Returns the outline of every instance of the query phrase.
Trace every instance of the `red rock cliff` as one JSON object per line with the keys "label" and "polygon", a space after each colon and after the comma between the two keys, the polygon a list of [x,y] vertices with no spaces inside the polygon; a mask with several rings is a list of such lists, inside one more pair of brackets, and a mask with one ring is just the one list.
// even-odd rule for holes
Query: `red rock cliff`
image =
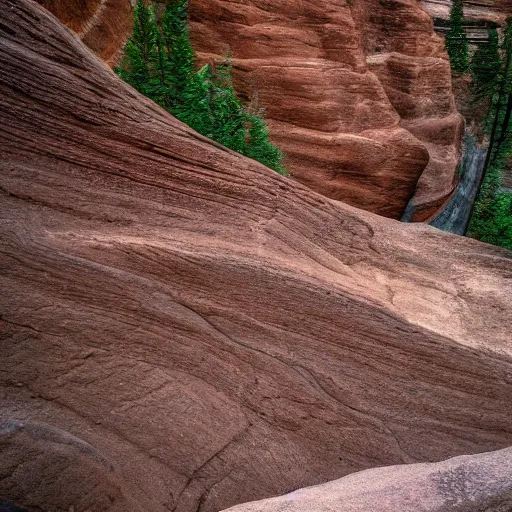
{"label": "red rock cliff", "polygon": [[400,218],[411,197],[419,212],[416,220],[426,220],[447,198],[453,189],[459,155],[462,118],[456,113],[451,87],[450,70],[441,39],[434,35],[432,21],[415,0],[368,0],[308,2],[203,0],[190,0],[193,41],[203,61],[222,54],[230,47],[236,73],[236,85],[248,95],[255,94],[266,111],[273,138],[288,156],[288,166],[295,178],[324,195],[389,217]]}
{"label": "red rock cliff", "polygon": [[86,45],[111,66],[117,64],[122,52],[123,47],[131,32],[133,21],[131,4],[130,0],[35,0],[50,11],[77,34]]}
{"label": "red rock cliff", "polygon": [[[441,39],[434,35],[430,17],[418,7],[416,0],[354,0],[349,3],[331,0],[316,3],[246,0],[234,2],[227,0],[190,0],[193,40],[201,61],[217,58],[229,49],[233,53],[237,89],[247,96],[256,96],[267,114],[273,139],[287,154],[287,164],[294,178],[325,195],[385,216],[401,218],[410,199],[414,210],[413,220],[426,220],[445,202],[454,188],[455,172],[459,158],[462,121],[455,109],[451,88],[450,71]],[[39,0],[78,33],[89,47],[110,63],[115,62],[129,30],[130,9],[128,0],[76,0],[64,3],[58,0]]]}

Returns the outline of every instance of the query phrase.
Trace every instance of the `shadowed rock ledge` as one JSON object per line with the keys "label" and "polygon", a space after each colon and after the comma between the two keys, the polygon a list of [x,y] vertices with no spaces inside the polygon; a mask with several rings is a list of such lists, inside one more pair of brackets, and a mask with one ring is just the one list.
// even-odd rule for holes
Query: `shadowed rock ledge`
{"label": "shadowed rock ledge", "polygon": [[[512,442],[511,253],[419,225],[405,225],[332,201],[198,135],[119,80],[48,12],[30,0],[0,0],[0,149],[0,286],[0,405],[4,419],[0,439],[0,497],[26,510],[78,509],[78,498],[93,510],[209,512],[339,478],[353,472],[378,466],[442,460],[456,455],[501,449]],[[60,484],[51,487],[57,467]]]}

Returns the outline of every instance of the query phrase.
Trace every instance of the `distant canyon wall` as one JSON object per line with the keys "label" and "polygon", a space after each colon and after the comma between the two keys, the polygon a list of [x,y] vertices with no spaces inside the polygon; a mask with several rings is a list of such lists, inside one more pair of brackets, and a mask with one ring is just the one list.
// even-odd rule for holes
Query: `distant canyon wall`
{"label": "distant canyon wall", "polygon": [[131,0],[35,0],[50,11],[78,35],[83,42],[97,55],[111,66],[118,64],[124,46],[131,32],[133,23]]}
{"label": "distant canyon wall", "polygon": [[[465,17],[469,20],[484,20],[493,21],[501,24],[505,20],[507,16],[512,16],[512,2],[509,0],[465,0],[464,5]],[[450,9],[452,4],[452,0],[420,0],[420,6],[433,17],[438,17],[448,19]]]}
{"label": "distant canyon wall", "polygon": [[[286,165],[294,178],[323,195],[392,218],[400,219],[409,203],[413,205],[411,220],[424,221],[432,217],[449,198],[455,187],[463,121],[456,110],[452,92],[450,71],[442,40],[434,32],[431,17],[420,8],[417,0],[325,0],[318,2],[271,0],[190,0],[191,32],[199,63],[217,60],[230,51],[233,59],[235,87],[248,99],[256,100],[265,111],[273,139],[287,155]],[[111,65],[115,62],[130,30],[130,0],[75,0],[60,5],[58,0],[39,0],[79,33],[88,46]],[[82,5],[88,21],[76,22],[78,4]]]}
{"label": "distant canyon wall", "polygon": [[191,0],[191,22],[193,41],[202,61],[214,59],[230,50],[233,57],[235,85],[248,96],[256,94],[266,113],[273,139],[287,155],[287,164],[294,178],[322,194],[388,217],[401,218],[410,198],[415,206],[414,220],[427,220],[450,197],[456,182],[455,172],[460,156],[460,141],[463,122],[456,110],[452,93],[450,69],[442,40],[434,32],[431,18],[419,6],[416,0],[368,0],[307,2],[246,0],[234,3],[227,0]]}

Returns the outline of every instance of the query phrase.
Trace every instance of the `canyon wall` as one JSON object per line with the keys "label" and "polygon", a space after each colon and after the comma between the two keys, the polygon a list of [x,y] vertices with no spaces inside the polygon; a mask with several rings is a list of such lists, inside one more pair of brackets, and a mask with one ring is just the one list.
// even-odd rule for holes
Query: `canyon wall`
{"label": "canyon wall", "polygon": [[246,0],[231,2],[227,0],[190,0],[190,13],[193,41],[202,62],[217,58],[230,50],[233,58],[236,87],[250,97],[255,95],[265,109],[273,140],[285,151],[291,176],[324,195],[392,218],[401,218],[411,197],[416,211],[413,220],[426,220],[445,202],[454,189],[463,121],[456,111],[452,94],[450,70],[442,40],[434,34],[432,21],[414,0],[356,0],[349,2],[330,0],[318,3]]}
{"label": "canyon wall", "polygon": [[0,118],[0,287],[0,451],[0,497],[28,510],[98,510],[114,512],[213,512],[243,502],[268,497],[377,466],[442,460],[452,456],[504,448],[512,443],[511,253],[423,225],[400,224],[327,198],[201,136],[122,82],[54,17],[30,0],[0,0]]}
{"label": "canyon wall", "polygon": [[[427,221],[447,200],[454,189],[463,121],[456,111],[452,95],[450,70],[441,39],[434,35],[431,18],[418,6],[417,0],[355,0],[351,1],[327,0],[319,3],[246,0],[235,2],[227,0],[189,0],[193,42],[200,63],[217,60],[230,51],[233,57],[235,85],[240,94],[265,109],[273,139],[287,155],[286,165],[294,178],[326,196],[389,217],[400,219],[409,203],[408,220]],[[66,3],[55,0],[39,0],[78,33],[89,47],[110,64],[116,62],[130,28],[129,0],[76,0]]]}
{"label": "canyon wall", "polygon": [[[464,0],[464,8],[465,18],[469,20],[484,20],[496,22],[502,24],[505,20],[507,16],[512,16],[512,3],[508,0]],[[452,4],[452,0],[420,0],[420,5],[433,17],[437,17],[445,19],[449,19],[449,14]]]}
{"label": "canyon wall", "polygon": [[123,48],[131,32],[133,23],[131,0],[35,0],[54,14],[66,25],[75,32],[82,41],[97,55],[111,66],[117,65],[122,54]]}

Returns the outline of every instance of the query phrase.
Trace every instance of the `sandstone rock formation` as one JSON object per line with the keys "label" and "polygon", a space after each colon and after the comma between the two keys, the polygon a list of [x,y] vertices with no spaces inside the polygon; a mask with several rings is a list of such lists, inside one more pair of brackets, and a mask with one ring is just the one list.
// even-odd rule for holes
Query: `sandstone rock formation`
{"label": "sandstone rock formation", "polygon": [[355,471],[383,465],[442,460],[451,456],[500,449],[512,443],[511,253],[421,225],[405,225],[335,202],[203,138],[119,80],[48,12],[29,0],[0,0],[0,215],[0,286],[0,411],[0,497],[25,510],[190,511],[210,512],[342,477]]}
{"label": "sandstone rock formation", "polygon": [[[419,8],[415,0],[381,2],[367,0],[344,4],[331,0],[312,5],[279,2],[262,5],[252,0],[234,3],[227,0],[191,0],[191,16],[195,46],[200,55],[200,62],[218,58],[231,49],[234,59],[237,88],[247,96],[255,97],[266,110],[274,139],[288,155],[287,164],[295,178],[322,194],[389,217],[401,218],[411,197],[408,220],[427,221],[447,200],[454,189],[463,121],[456,111],[452,95],[450,70],[441,39],[434,35],[430,17]],[[110,64],[116,61],[130,28],[130,0],[74,0],[63,4],[58,0],[39,0],[78,33],[89,47]]]}
{"label": "sandstone rock formation", "polygon": [[412,220],[426,220],[447,200],[455,186],[455,174],[460,154],[460,140],[463,121],[456,111],[452,94],[450,70],[441,39],[434,34],[431,18],[418,7],[416,0],[360,0],[345,3],[338,0],[326,0],[318,3],[245,0],[236,3],[228,0],[191,0],[192,35],[202,60],[217,58],[230,48],[236,72],[236,86],[248,95],[255,94],[266,110],[273,138],[288,156],[288,165],[294,177],[311,188],[327,196],[389,217],[400,218],[419,184],[413,203],[417,213]]}
{"label": "sandstone rock formation", "polygon": [[131,33],[133,21],[131,4],[130,0],[36,0],[60,19],[63,23],[76,32],[79,37],[90,49],[111,66],[118,64],[125,43]]}
{"label": "sandstone rock formation", "polygon": [[[469,20],[486,20],[496,22],[501,24],[505,20],[507,16],[512,16],[512,5],[510,0],[464,0],[464,7],[465,17]],[[420,4],[432,17],[439,17],[444,19],[448,19],[450,10],[452,4],[452,0],[420,0]]]}
{"label": "sandstone rock formation", "polygon": [[479,512],[504,512],[512,510],[512,448],[474,456],[465,456],[454,458],[437,464],[419,464],[380,468],[364,471],[326,484],[299,490],[282,497],[242,505],[230,508],[228,512],[330,512],[334,511],[351,512],[366,512],[376,510],[380,512],[443,512],[450,511]]}

